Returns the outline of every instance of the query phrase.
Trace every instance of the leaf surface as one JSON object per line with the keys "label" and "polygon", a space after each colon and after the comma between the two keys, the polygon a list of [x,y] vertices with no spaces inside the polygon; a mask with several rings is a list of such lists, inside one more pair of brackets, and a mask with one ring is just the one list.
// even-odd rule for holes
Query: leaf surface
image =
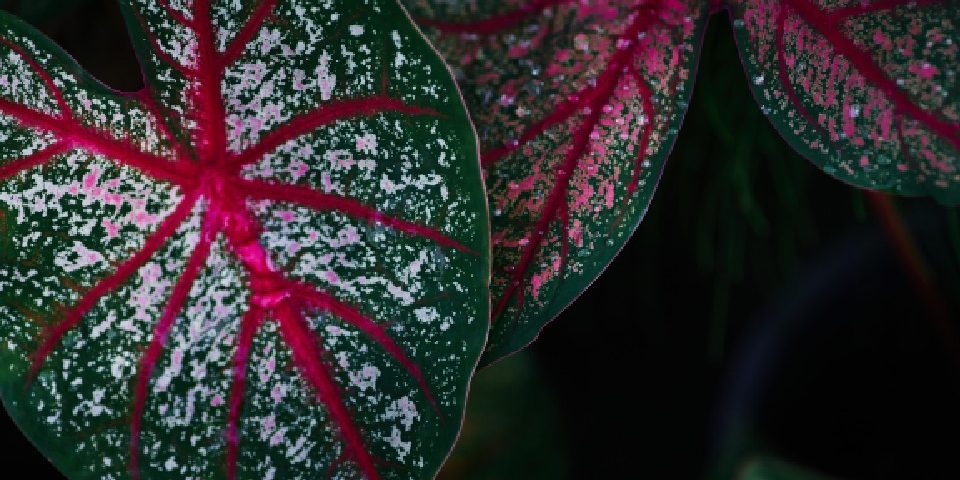
{"label": "leaf surface", "polygon": [[446,67],[394,1],[228,1],[125,0],[121,5],[142,64],[147,88],[131,95],[111,91],[90,78],[59,48],[11,15],[0,14],[0,393],[11,416],[63,473],[75,479],[183,478],[432,478],[453,444],[461,422],[467,383],[480,355],[488,326],[488,224],[475,138],[464,107]]}
{"label": "leaf surface", "polygon": [[960,202],[960,87],[957,76],[960,36],[960,4],[953,0],[884,0],[860,1],[768,0],[738,0],[731,2],[735,32],[754,93],[762,108],[789,143],[826,172],[853,185],[904,194],[933,196],[946,203]]}
{"label": "leaf surface", "polygon": [[633,232],[644,215],[681,122],[690,95],[698,51],[708,12],[707,3],[698,0],[588,1],[542,0],[480,1],[406,0],[405,4],[456,71],[479,132],[493,227],[494,261],[492,330],[482,363],[487,364],[526,345],[602,272]]}

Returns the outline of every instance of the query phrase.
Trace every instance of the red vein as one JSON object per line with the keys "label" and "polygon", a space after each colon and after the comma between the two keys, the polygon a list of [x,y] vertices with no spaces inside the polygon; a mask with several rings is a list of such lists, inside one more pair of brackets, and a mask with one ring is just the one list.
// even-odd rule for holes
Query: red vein
{"label": "red vein", "polygon": [[134,10],[133,14],[140,25],[140,29],[150,46],[155,55],[164,63],[168,65],[185,77],[188,78],[195,78],[198,74],[197,70],[184,64],[165,51],[161,46],[159,41],[147,25],[146,21],[138,11]]}
{"label": "red vein", "polygon": [[236,61],[242,54],[246,47],[260,29],[273,10],[276,4],[276,0],[262,0],[257,6],[251,16],[234,38],[228,45],[221,58],[221,68],[229,65]]}
{"label": "red vein", "polygon": [[[82,148],[88,151],[106,156],[121,164],[136,168],[156,178],[181,185],[190,183],[190,172],[177,172],[171,169],[176,166],[161,157],[141,151],[130,144],[111,137],[104,132],[83,126],[74,121],[68,121],[38,112],[5,99],[0,99],[0,113],[12,116],[25,126],[47,131],[53,134],[69,146]],[[186,169],[189,168],[181,164],[177,168]]]}
{"label": "red vein", "polygon": [[104,296],[120,287],[152,257],[176,231],[190,214],[198,198],[198,194],[192,193],[186,196],[177,207],[160,225],[156,232],[149,236],[139,251],[121,264],[113,274],[101,280],[76,303],[65,315],[62,321],[51,327],[44,336],[44,340],[33,354],[31,369],[27,377],[26,386],[30,385],[51,352],[58,346],[65,335],[80,323],[82,319],[97,303]]}
{"label": "red vein", "polygon": [[303,317],[288,301],[284,301],[274,311],[275,317],[279,324],[281,335],[293,354],[294,362],[306,381],[315,389],[317,397],[326,407],[330,416],[338,426],[338,430],[351,457],[368,480],[378,480],[380,477],[372,457],[366,449],[359,429],[355,424],[348,408],[344,402],[339,388],[321,358],[323,351]]}
{"label": "red vein", "polygon": [[351,306],[344,303],[327,293],[306,285],[302,285],[298,289],[303,297],[307,299],[308,306],[330,313],[358,329],[376,342],[407,370],[408,374],[415,379],[438,417],[442,415],[427,382],[418,365],[409,358],[402,348],[391,338],[383,327]]}
{"label": "red vein", "polygon": [[166,52],[161,46],[157,38],[152,34],[148,28],[144,27],[142,30],[155,55],[164,63],[171,67],[186,78],[194,78],[199,75],[198,71],[194,68],[186,65]]}
{"label": "red vein", "polygon": [[437,111],[430,108],[408,104],[398,99],[379,95],[365,98],[340,100],[324,105],[313,111],[292,118],[263,137],[259,143],[236,155],[229,162],[235,166],[244,166],[253,163],[289,141],[329,124],[352,117],[367,117],[389,112],[417,115],[440,116]]}
{"label": "red vein", "polygon": [[193,21],[185,16],[185,14],[180,11],[175,9],[170,5],[168,0],[157,0],[157,2],[167,13],[170,16],[176,21],[182,25],[189,28],[193,29]]}
{"label": "red vein", "polygon": [[0,42],[12,50],[25,61],[34,72],[39,76],[49,92],[54,98],[60,108],[60,112],[63,118],[70,118],[72,114],[71,110],[64,97],[61,89],[56,85],[54,80],[50,74],[29,54],[21,47],[4,37],[0,37]]}
{"label": "red vein", "polygon": [[627,199],[632,196],[639,184],[640,176],[642,172],[642,162],[646,157],[654,122],[656,115],[652,100],[652,92],[640,73],[631,62],[628,68],[636,83],[640,96],[643,113],[646,117],[646,122],[643,126],[638,152],[631,181],[627,189]]}
{"label": "red vein", "polygon": [[913,101],[908,94],[897,85],[873,60],[870,54],[840,32],[834,19],[808,0],[783,0],[784,4],[800,16],[804,21],[828,40],[836,52],[848,59],[866,79],[873,83],[894,105],[898,111],[904,112],[922,123],[930,130],[942,137],[960,151],[960,124],[948,122],[925,110]]}
{"label": "red vein", "polygon": [[142,105],[150,114],[153,118],[161,135],[168,141],[175,152],[177,158],[180,163],[185,162],[190,156],[185,146],[176,138],[165,119],[170,116],[163,113],[153,98],[151,91],[148,87],[145,87],[134,94],[134,98],[138,99]]}
{"label": "red vein", "polygon": [[212,162],[218,164],[223,161],[226,148],[226,115],[222,97],[220,58],[216,48],[210,9],[210,0],[195,0],[194,5],[193,16],[198,45],[197,52],[198,87],[195,93],[199,111],[199,132],[194,138],[198,151]]}
{"label": "red vein", "polygon": [[[607,67],[598,78],[595,89],[590,93],[589,108],[583,121],[573,134],[573,142],[567,151],[562,164],[557,170],[556,181],[547,199],[540,216],[522,252],[518,263],[512,271],[511,280],[494,306],[492,318],[498,318],[503,312],[512,298],[516,295],[518,302],[522,301],[523,293],[522,288],[524,279],[543,243],[550,226],[556,219],[563,203],[567,202],[566,196],[571,178],[590,145],[590,135],[599,123],[603,107],[611,98],[639,44],[637,34],[658,22],[651,16],[638,12],[624,33],[620,35],[618,41],[628,42],[626,48],[618,49],[611,58]],[[654,8],[654,4],[645,8]]]}
{"label": "red vein", "polygon": [[822,127],[813,115],[809,113],[797,94],[787,68],[786,51],[784,33],[787,14],[787,9],[783,8],[778,12],[777,23],[776,40],[778,75],[781,84],[789,101],[811,127],[820,130],[822,134],[827,134],[826,130]]}
{"label": "red vein", "polygon": [[323,350],[317,343],[319,337],[312,332],[303,316],[303,307],[325,311],[354,326],[373,339],[404,367],[415,378],[434,409],[439,411],[419,367],[406,356],[401,347],[394,342],[381,327],[348,305],[311,286],[292,282],[276,271],[259,239],[263,227],[242,204],[243,195],[235,188],[223,188],[221,199],[211,210],[221,218],[230,247],[250,276],[250,286],[259,307],[269,311],[280,327],[281,335],[293,354],[294,362],[303,377],[314,390],[319,400],[325,405],[345,444],[344,451],[337,462],[352,458],[368,479],[379,479],[374,460],[366,449],[359,429],[355,424],[336,383],[322,359]]}
{"label": "red vein", "polygon": [[25,157],[18,159],[0,166],[0,181],[6,180],[26,170],[45,164],[54,156],[64,152],[68,151],[68,147],[61,143],[55,143]]}
{"label": "red vein", "polygon": [[943,3],[947,0],[910,0],[906,2],[903,0],[879,0],[869,3],[859,3],[829,11],[827,15],[835,22],[851,17],[871,13],[875,13],[893,9],[902,6],[924,6],[934,4]]}
{"label": "red vein", "polygon": [[250,308],[241,321],[237,345],[234,357],[233,378],[229,402],[229,411],[226,432],[227,454],[227,480],[232,480],[236,479],[236,473],[239,444],[239,438],[238,425],[241,409],[244,399],[246,378],[248,366],[249,356],[256,333],[264,319],[264,313],[262,309],[251,302]]}
{"label": "red vein", "polygon": [[70,118],[59,119],[0,98],[0,113],[10,115],[27,127],[48,131],[62,140],[50,147],[0,168],[0,173],[7,176],[45,162],[55,154],[73,147],[82,147],[143,171],[147,175],[184,185],[196,186],[135,255],[122,263],[115,273],[95,284],[49,333],[34,355],[28,386],[55,347],[105,295],[117,289],[148,261],[187,219],[201,194],[211,200],[199,240],[173,290],[140,361],[134,388],[130,427],[130,476],[139,478],[140,435],[152,373],[164,351],[169,334],[209,256],[214,237],[224,231],[232,249],[250,275],[251,307],[241,322],[235,354],[226,431],[228,479],[236,478],[239,443],[238,425],[243,402],[250,351],[257,331],[268,312],[272,313],[302,375],[326,407],[345,444],[341,459],[352,459],[367,478],[378,479],[380,475],[333,377],[321,358],[324,353],[298,307],[302,300],[307,307],[329,312],[371,337],[416,380],[435,412],[441,414],[420,369],[381,326],[352,307],[315,288],[296,285],[276,272],[258,238],[262,227],[242,204],[248,198],[295,202],[316,210],[334,210],[465,251],[470,250],[434,229],[386,215],[355,200],[324,194],[304,187],[247,180],[218,168],[230,160],[237,167],[256,160],[289,140],[342,118],[392,112],[414,115],[439,115],[436,111],[383,96],[335,102],[287,122],[249,150],[233,156],[227,156],[225,112],[220,84],[223,69],[239,56],[273,10],[276,0],[263,0],[222,55],[216,52],[209,0],[195,0],[191,20],[164,1],[157,2],[175,20],[196,31],[198,44],[197,69],[181,66],[166,54],[144,25],[144,30],[157,56],[197,81],[192,93],[198,106],[201,130],[194,134],[201,165],[189,164],[185,145],[179,142],[163,120],[165,116],[146,89],[134,95],[158,122],[158,130],[175,148],[176,163],[142,151],[101,131],[89,128]]}
{"label": "red vein", "polygon": [[353,199],[316,191],[309,187],[285,184],[278,184],[254,180],[236,179],[231,182],[244,192],[249,198],[298,204],[319,211],[335,211],[373,223],[382,225],[412,235],[430,239],[441,245],[469,253],[473,253],[471,249],[433,228],[385,214],[372,207]]}
{"label": "red vein", "polygon": [[140,478],[139,465],[139,444],[143,413],[152,372],[161,355],[173,324],[186,302],[195,281],[206,264],[215,232],[209,223],[205,221],[198,243],[190,257],[182,275],[176,284],[166,307],[154,330],[152,340],[140,360],[138,375],[136,379],[131,419],[130,458],[129,466],[131,475],[135,480]]}
{"label": "red vein", "polygon": [[450,22],[427,18],[418,18],[417,23],[434,28],[441,32],[452,33],[491,34],[513,27],[527,18],[541,13],[548,8],[565,3],[573,3],[573,0],[533,0],[517,9],[481,20],[469,22]]}
{"label": "red vein", "polygon": [[508,141],[505,145],[487,150],[482,155],[482,167],[488,168],[517,150],[554,126],[561,124],[568,119],[575,113],[583,108],[592,91],[592,87],[587,87],[559,104],[551,113],[528,127],[517,139]]}

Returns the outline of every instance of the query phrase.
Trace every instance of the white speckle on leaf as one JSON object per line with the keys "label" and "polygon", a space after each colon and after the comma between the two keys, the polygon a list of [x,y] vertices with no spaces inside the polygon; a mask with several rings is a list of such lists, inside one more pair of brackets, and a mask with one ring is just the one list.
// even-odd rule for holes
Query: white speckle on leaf
{"label": "white speckle on leaf", "polygon": [[319,57],[319,63],[316,69],[317,85],[320,90],[321,95],[321,99],[325,101],[330,100],[333,91],[336,85],[337,77],[329,72],[330,55],[324,52]]}
{"label": "white speckle on leaf", "polygon": [[359,372],[350,372],[349,376],[352,384],[360,389],[360,391],[365,391],[368,389],[376,389],[376,381],[380,375],[380,371],[377,367],[370,365],[364,365]]}

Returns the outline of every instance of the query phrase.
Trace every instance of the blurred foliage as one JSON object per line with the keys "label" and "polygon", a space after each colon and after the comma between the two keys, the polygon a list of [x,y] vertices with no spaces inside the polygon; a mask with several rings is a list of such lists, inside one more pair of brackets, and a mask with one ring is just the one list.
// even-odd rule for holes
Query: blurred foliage
{"label": "blurred foliage", "polygon": [[501,480],[506,479],[543,480],[563,480],[568,478],[564,442],[559,428],[558,413],[552,394],[542,383],[537,366],[530,353],[525,351],[509,357],[479,372],[472,383],[467,409],[466,422],[454,451],[438,477],[437,480]]}
{"label": "blurred foliage", "polygon": [[[716,362],[722,357],[728,335],[732,289],[749,275],[762,277],[762,284],[778,286],[796,272],[803,252],[816,245],[820,235],[815,201],[810,197],[814,177],[823,175],[785,144],[761,112],[748,87],[725,15],[713,18],[706,33],[694,95],[683,128],[683,134],[674,151],[666,174],[679,179],[683,187],[671,192],[658,192],[653,201],[672,204],[660,212],[689,221],[689,248],[702,272],[713,276],[710,354]],[[830,207],[847,221],[863,214],[860,192],[851,188],[848,196],[852,199]],[[670,227],[661,220],[658,230]],[[663,234],[647,228],[645,234]]]}
{"label": "blurred foliage", "polygon": [[829,480],[834,477],[828,477],[775,457],[760,457],[749,460],[742,466],[741,473],[738,475],[737,480]]}

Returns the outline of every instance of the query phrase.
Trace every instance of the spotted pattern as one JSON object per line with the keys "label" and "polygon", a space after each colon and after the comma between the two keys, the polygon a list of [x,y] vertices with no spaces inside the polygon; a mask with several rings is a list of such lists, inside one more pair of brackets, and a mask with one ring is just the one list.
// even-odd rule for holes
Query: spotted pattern
{"label": "spotted pattern", "polygon": [[454,68],[479,131],[493,225],[494,273],[492,292],[494,320],[483,363],[489,363],[532,342],[542,328],[588,286],[615,256],[643,217],[677,133],[691,90],[697,55],[708,12],[707,3],[697,0],[527,0],[491,1],[407,0],[405,4]]}
{"label": "spotted pattern", "polygon": [[734,27],[754,93],[762,108],[789,142],[828,173],[853,185],[912,195],[931,195],[946,203],[960,202],[960,102],[957,62],[960,39],[960,10],[954,0],[887,1],[739,0],[731,3]]}
{"label": "spotted pattern", "polygon": [[120,3],[149,85],[142,91],[126,94],[111,91],[84,73],[65,53],[20,20],[0,13],[0,394],[13,419],[65,475],[77,479],[193,479],[432,478],[452,446],[461,423],[467,384],[479,358],[488,327],[488,222],[475,136],[448,69],[393,0],[125,0]]}

